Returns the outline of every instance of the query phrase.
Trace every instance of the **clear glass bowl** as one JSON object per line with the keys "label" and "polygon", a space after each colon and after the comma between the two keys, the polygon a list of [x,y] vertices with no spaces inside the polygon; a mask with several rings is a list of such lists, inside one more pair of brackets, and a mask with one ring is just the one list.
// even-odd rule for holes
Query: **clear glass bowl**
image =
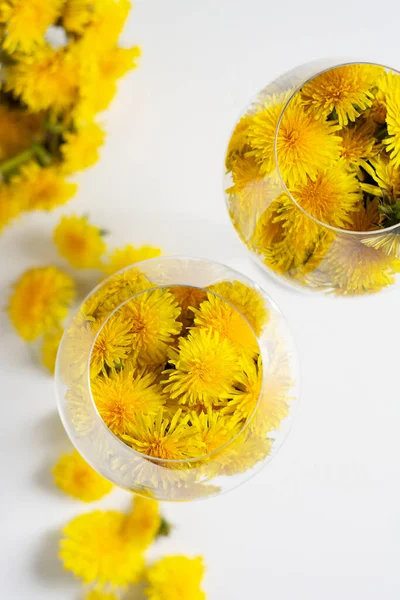
{"label": "clear glass bowl", "polygon": [[[56,369],[56,386],[59,410],[66,431],[79,452],[98,472],[119,486],[140,494],[161,500],[185,501],[212,496],[233,488],[244,482],[272,458],[287,435],[298,398],[299,371],[295,346],[284,318],[266,293],[246,277],[225,266],[200,259],[166,257],[144,261],[115,274],[100,284],[84,301],[66,329],[58,353]],[[202,325],[200,317],[217,306],[229,312],[230,326],[223,330],[221,312],[216,315],[215,325],[219,334],[207,329],[207,335],[218,335],[217,364],[223,366],[225,346],[234,343],[237,350],[245,338],[253,344],[251,358],[245,370],[246,381],[236,382],[234,390],[211,400],[211,404],[180,405],[178,413],[184,429],[194,431],[205,443],[193,453],[186,431],[178,443],[183,458],[171,459],[176,446],[157,446],[180,427],[174,421],[173,394],[159,382],[177,372],[165,356],[164,307],[178,307],[179,335],[198,335]],[[149,416],[137,413],[134,433],[128,428],[129,435],[121,435],[121,404],[113,404],[112,415],[105,410],[104,397],[114,393],[111,377],[120,381],[126,376],[130,384],[139,371],[158,387],[159,396],[142,394],[128,402],[163,402],[162,410]],[[147,344],[136,314],[134,338],[120,338],[120,350],[110,347],[109,328],[119,324],[121,315],[131,314],[139,308],[142,314],[151,314],[158,323],[158,335]],[[240,411],[234,428],[221,431],[212,419],[218,420],[238,402],[238,395],[247,407],[246,419]],[[177,335],[169,340],[171,357],[182,350]],[[109,352],[107,365],[99,363],[99,355]],[[233,377],[226,368],[221,374]],[[121,402],[126,408],[126,396]],[[205,353],[200,352],[200,363]],[[144,361],[144,370],[138,367]]]}
{"label": "clear glass bowl", "polygon": [[400,161],[396,152],[400,150],[396,124],[400,106],[400,77],[398,73],[385,67],[368,63],[347,63],[339,65],[333,61],[319,61],[297,67],[265,87],[250,104],[237,123],[231,137],[226,156],[224,188],[229,215],[238,234],[256,260],[272,276],[299,289],[332,293],[350,296],[377,292],[396,283],[400,269]]}

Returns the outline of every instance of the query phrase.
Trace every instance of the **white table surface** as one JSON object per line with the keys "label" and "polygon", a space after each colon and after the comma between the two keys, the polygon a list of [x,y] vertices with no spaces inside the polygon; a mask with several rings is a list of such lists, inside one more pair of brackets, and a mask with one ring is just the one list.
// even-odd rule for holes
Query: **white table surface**
{"label": "white table surface", "polygon": [[[353,57],[399,66],[398,26],[400,14],[399,3],[341,0],[331,4],[314,0],[271,2],[264,0],[137,0],[124,37],[143,46],[142,66],[121,83],[119,95],[103,120],[107,123],[108,139],[99,164],[79,177],[80,190],[73,202],[51,214],[28,215],[0,236],[0,305],[5,306],[9,284],[26,268],[57,261],[50,232],[62,213],[90,213],[91,220],[111,230],[110,243],[159,243],[166,253],[194,255],[215,259],[241,270],[266,288],[289,320],[301,354],[303,381],[302,401],[292,432],[276,458],[254,479],[234,492],[211,500],[181,505],[164,505],[164,511],[176,526],[173,537],[158,544],[153,553],[203,554],[208,567],[205,584],[210,600],[268,599],[281,600],[397,600],[400,596],[399,564],[400,540],[400,491],[399,292],[344,301],[299,294],[277,285],[250,263],[231,226],[224,207],[221,178],[225,146],[235,119],[254,93],[273,78],[297,64],[324,56]],[[92,508],[65,497],[52,487],[49,469],[61,450],[69,447],[56,413],[52,380],[35,365],[25,345],[15,336],[4,313],[0,315],[1,476],[0,547],[1,598],[24,600],[63,600],[79,598],[79,585],[59,567],[56,551],[59,528],[76,514]],[[126,507],[129,501],[127,493],[118,490],[93,507]]]}

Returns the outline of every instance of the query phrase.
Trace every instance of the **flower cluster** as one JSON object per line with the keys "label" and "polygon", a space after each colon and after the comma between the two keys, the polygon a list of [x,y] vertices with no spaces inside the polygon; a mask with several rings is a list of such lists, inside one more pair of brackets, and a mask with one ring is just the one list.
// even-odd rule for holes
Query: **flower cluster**
{"label": "flower cluster", "polygon": [[394,282],[394,275],[400,271],[400,76],[381,67],[367,64],[349,64],[323,72],[297,90],[283,88],[276,94],[263,92],[257,101],[241,119],[234,130],[227,153],[226,164],[229,180],[227,191],[231,218],[243,241],[273,272],[302,284],[334,291],[339,294],[360,294],[378,291]]}
{"label": "flower cluster", "polygon": [[[59,555],[64,568],[69,571],[85,585],[85,600],[114,600],[131,597],[131,592],[140,593],[142,588],[135,585],[147,581],[145,596],[151,600],[166,600],[182,598],[189,600],[204,600],[206,596],[201,587],[204,571],[204,567],[201,558],[189,558],[185,556],[166,556],[155,563],[147,565],[146,552],[160,536],[168,536],[172,526],[160,515],[160,505],[154,500],[135,495],[132,509],[127,513],[115,510],[97,510],[79,515],[71,520],[63,529],[59,547]],[[54,483],[65,493],[85,502],[97,501],[112,490],[112,484],[95,472],[77,452],[73,450],[72,454],[63,454],[53,469]]]}
{"label": "flower cluster", "polygon": [[[77,286],[73,277],[62,268],[54,266],[45,266],[29,269],[24,272],[14,285],[9,301],[9,316],[17,332],[24,341],[31,342],[40,339],[42,364],[53,373],[57,353],[63,332],[64,323],[76,295]],[[102,277],[142,260],[159,256],[161,252],[160,248],[149,246],[135,247],[131,244],[115,249],[109,249],[105,241],[105,230],[89,222],[87,216],[70,215],[62,217],[54,231],[53,241],[61,257],[65,259],[67,265],[76,269],[97,269]]]}
{"label": "flower cluster", "polygon": [[138,47],[124,48],[118,46],[118,39],[130,9],[129,0],[28,0],[3,0],[0,5],[0,42],[2,75],[0,90],[0,230],[24,211],[49,210],[68,201],[74,195],[77,186],[68,179],[75,172],[90,166],[98,160],[98,150],[104,139],[104,133],[94,119],[97,114],[107,108],[115,93],[117,79],[136,66],[139,51]]}
{"label": "flower cluster", "polygon": [[[109,278],[89,296],[65,333],[60,365],[62,376],[68,388],[66,399],[72,423],[79,435],[94,436],[94,423],[87,380],[99,415],[112,433],[139,454],[151,459],[159,459],[169,470],[165,481],[154,483],[170,487],[168,495],[173,495],[175,486],[186,486],[187,491],[194,484],[193,493],[199,494],[199,476],[204,483],[221,474],[232,475],[246,471],[268,456],[272,446],[271,432],[279,428],[289,409],[289,392],[293,385],[288,366],[283,364],[285,354],[278,345],[269,352],[267,364],[263,364],[258,338],[268,324],[269,310],[258,290],[238,281],[220,281],[205,289],[180,285],[160,286],[148,279],[138,265]],[[204,493],[215,494],[218,489],[204,486]],[[192,469],[196,472],[194,482],[190,473]],[[135,480],[141,481],[139,471]]]}

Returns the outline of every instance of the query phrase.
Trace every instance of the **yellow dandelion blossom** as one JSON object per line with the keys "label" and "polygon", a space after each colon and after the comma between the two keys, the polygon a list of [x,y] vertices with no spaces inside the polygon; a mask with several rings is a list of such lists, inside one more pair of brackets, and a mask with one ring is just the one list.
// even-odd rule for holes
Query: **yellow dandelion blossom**
{"label": "yellow dandelion blossom", "polygon": [[61,174],[57,167],[52,167],[42,168],[35,162],[31,162],[22,166],[19,174],[13,177],[10,184],[15,195],[23,204],[26,210],[51,210],[55,207],[66,203],[76,193],[77,185],[66,181]]}
{"label": "yellow dandelion blossom", "polygon": [[160,387],[155,383],[156,375],[152,373],[145,374],[124,369],[109,376],[98,377],[91,382],[91,389],[98,412],[107,426],[115,435],[120,437],[127,433],[133,425],[137,422],[140,415],[155,415],[164,402]]}
{"label": "yellow dandelion blossom", "polygon": [[236,125],[229,142],[225,162],[227,171],[230,171],[233,167],[234,162],[238,157],[243,156],[244,153],[251,150],[247,137],[248,128],[252,119],[252,115],[244,115]]}
{"label": "yellow dandelion blossom", "polygon": [[350,213],[357,210],[359,202],[362,198],[362,194],[359,186],[359,182],[355,175],[346,169],[344,161],[341,160],[326,171],[319,173],[314,181],[310,180],[303,184],[292,187],[291,191],[294,198],[303,209],[310,215],[322,222],[329,225],[340,228],[348,228],[351,223]]}
{"label": "yellow dandelion blossom", "polygon": [[261,295],[257,290],[246,285],[239,281],[226,281],[211,285],[208,289],[212,292],[225,299],[238,309],[238,311],[248,320],[256,335],[260,335],[263,328],[268,321],[269,317],[268,310]]}
{"label": "yellow dandelion blossom", "polygon": [[110,317],[104,324],[100,330],[94,343],[90,359],[91,374],[94,376],[103,371],[108,367],[112,369],[127,357],[131,351],[134,337],[131,331],[131,325],[120,311]]}
{"label": "yellow dandelion blossom", "polygon": [[188,426],[189,414],[182,418],[182,409],[177,410],[172,419],[164,418],[162,409],[160,409],[155,417],[148,415],[139,414],[135,423],[130,427],[129,434],[123,436],[123,440],[135,450],[146,455],[166,460],[182,460],[196,456],[202,453],[201,450],[204,446],[196,432],[192,428]]}
{"label": "yellow dandelion blossom", "polygon": [[232,416],[226,416],[216,411],[209,410],[205,413],[201,413],[191,412],[190,419],[193,427],[199,434],[199,436],[204,445],[200,450],[203,455],[211,453],[220,449],[228,443],[239,433],[241,425],[239,421],[232,418]]}
{"label": "yellow dandelion blossom", "polygon": [[227,301],[216,296],[212,293],[209,293],[206,301],[203,302],[198,309],[193,309],[195,316],[194,322],[196,326],[213,331],[217,331],[222,339],[226,339],[230,341],[236,349],[255,355],[258,351],[258,344],[254,333],[248,323],[239,311],[232,307]]}
{"label": "yellow dandelion blossom", "polygon": [[133,509],[127,517],[125,525],[125,533],[133,543],[142,551],[146,550],[152,543],[155,539],[159,531],[162,522],[159,510],[159,504],[157,501],[136,495],[133,502]]}
{"label": "yellow dandelion blossom", "polygon": [[62,14],[62,21],[65,29],[69,32],[82,35],[92,20],[95,7],[95,0],[66,0]]}
{"label": "yellow dandelion blossom", "polygon": [[316,118],[325,118],[335,110],[340,126],[346,126],[349,121],[354,121],[360,116],[361,112],[371,106],[374,95],[372,88],[376,86],[377,82],[384,71],[383,67],[367,64],[351,64],[333,68],[315,77],[304,86],[301,91],[302,102]]}
{"label": "yellow dandelion blossom", "polygon": [[63,536],[60,542],[60,557],[65,569],[71,572],[86,584],[95,584],[99,587],[107,586],[124,587],[129,584],[137,583],[142,575],[144,568],[144,560],[142,554],[129,541],[123,533],[126,515],[115,511],[96,511],[75,517],[63,530]]}
{"label": "yellow dandelion blossom", "polygon": [[114,47],[121,33],[131,7],[130,0],[101,0],[101,2],[95,2],[91,20],[89,26],[85,29],[84,36],[81,41],[87,51],[89,56],[98,56],[105,53]]}
{"label": "yellow dandelion blossom", "polygon": [[251,236],[256,221],[268,205],[275,187],[269,179],[260,173],[259,166],[253,157],[249,156],[247,157],[238,157],[234,162],[232,169],[232,173],[233,185],[225,190],[229,197],[230,212],[238,231],[245,240]]}
{"label": "yellow dandelion blossom", "polygon": [[254,156],[259,166],[260,173],[267,176],[275,170],[275,158],[274,149],[275,139],[278,123],[284,107],[283,103],[270,106],[254,115],[248,124],[246,134],[247,139],[252,149],[246,153],[246,156]]}
{"label": "yellow dandelion blossom", "polygon": [[70,174],[80,170],[86,169],[96,163],[99,157],[99,148],[103,145],[105,134],[103,130],[95,123],[91,123],[75,132],[69,132],[64,134],[64,142],[60,148],[63,158],[62,168],[65,173]]}
{"label": "yellow dandelion blossom", "polygon": [[368,120],[362,121],[359,119],[354,125],[350,125],[342,129],[339,133],[342,143],[341,156],[346,162],[348,166],[352,167],[359,164],[360,160],[369,160],[379,152],[379,148],[374,137],[375,128],[375,124]]}
{"label": "yellow dandelion blossom", "polygon": [[106,245],[103,240],[101,230],[97,227],[89,223],[87,217],[79,217],[76,215],[62,217],[53,234],[53,240],[60,254],[75,268],[97,268],[100,264],[100,258],[106,250]]}
{"label": "yellow dandelion blossom", "polygon": [[386,150],[390,155],[391,160],[396,167],[400,167],[400,75],[393,73],[388,73],[385,88],[385,94],[387,114],[386,119],[388,134],[388,138],[384,139],[383,142],[386,146]]}
{"label": "yellow dandelion blossom", "polygon": [[204,565],[201,557],[191,558],[184,556],[167,556],[157,562],[147,570],[147,578],[149,586],[146,590],[146,595],[149,600],[205,600],[206,596],[204,592],[201,588],[202,581],[204,574]]}
{"label": "yellow dandelion blossom", "polygon": [[49,0],[44,3],[40,0],[5,0],[1,8],[7,19],[5,26],[5,35],[2,43],[3,47],[8,53],[12,53],[17,50],[26,53],[31,53],[37,46],[45,43],[44,36],[49,26],[53,25],[57,20],[60,15],[64,0]]}
{"label": "yellow dandelion blossom", "polygon": [[166,290],[160,288],[152,291],[141,293],[124,305],[123,312],[130,325],[130,331],[133,335],[133,354],[142,363],[161,364],[166,358],[168,347],[173,341],[175,336],[180,333],[182,325],[178,320],[181,311],[173,295]]}
{"label": "yellow dandelion blossom", "polygon": [[4,184],[0,184],[0,231],[14,219],[23,211],[24,206],[20,199],[15,196],[14,191],[12,187]]}
{"label": "yellow dandelion blossom", "polygon": [[97,322],[103,322],[117,307],[142,291],[147,290],[153,287],[151,283],[138,268],[132,268],[118,274],[105,281],[101,287],[91,296],[90,301],[94,312],[90,313],[95,317]]}
{"label": "yellow dandelion blossom", "polygon": [[62,454],[52,471],[55,484],[65,493],[84,502],[91,502],[99,500],[111,491],[113,487],[111,483],[96,472],[81,456],[75,449],[71,454]]}
{"label": "yellow dandelion blossom", "polygon": [[330,122],[321,121],[316,119],[314,113],[309,113],[294,98],[287,107],[282,117],[277,136],[276,150],[279,170],[284,183],[288,186],[306,184],[308,179],[315,180],[320,172],[332,166],[339,158],[341,150],[341,138],[336,134],[338,127]]}
{"label": "yellow dandelion blossom", "polygon": [[57,355],[63,332],[62,328],[57,328],[47,332],[45,332],[41,348],[41,359],[42,363],[50,373],[54,373]]}
{"label": "yellow dandelion blossom", "polygon": [[342,235],[338,237],[332,245],[324,260],[321,269],[336,289],[336,294],[347,295],[352,295],[377,292],[394,283],[394,275],[400,272],[400,260],[389,256],[383,251],[375,248],[366,246],[359,237]]}
{"label": "yellow dandelion blossom", "polygon": [[228,339],[222,337],[218,331],[202,328],[194,328],[187,338],[180,338],[177,356],[169,360],[176,368],[165,373],[169,376],[167,381],[163,382],[165,386],[164,391],[172,398],[178,398],[179,403],[193,405],[198,403],[211,404],[215,401],[231,397],[233,393],[233,380],[238,368],[238,357],[236,349]]}
{"label": "yellow dandelion blossom", "polygon": [[75,293],[74,282],[67,274],[55,267],[48,267],[34,268],[26,271],[14,285],[14,289],[9,301],[8,309],[10,318],[19,335],[26,341],[31,341],[37,338],[41,334],[58,326],[65,318]]}
{"label": "yellow dandelion blossom", "polygon": [[334,236],[325,228],[319,226],[304,213],[297,208],[293,201],[283,193],[270,206],[258,222],[251,244],[253,249],[262,256],[265,265],[280,274],[288,274],[291,278],[302,279],[304,275],[314,270],[323,258]]}
{"label": "yellow dandelion blossom", "polygon": [[273,441],[266,437],[262,437],[250,432],[246,429],[244,433],[239,435],[237,439],[228,447],[225,453],[221,454],[221,468],[220,473],[230,476],[246,472],[255,467],[260,462],[266,459],[272,450]]}
{"label": "yellow dandelion blossom", "polygon": [[109,81],[113,81],[124,76],[128,72],[137,66],[137,59],[141,56],[140,48],[136,46],[128,48],[115,47],[100,57],[99,66],[101,77]]}
{"label": "yellow dandelion blossom", "polygon": [[224,414],[235,414],[236,417],[240,417],[247,419],[252,415],[260,398],[262,383],[262,360],[260,355],[256,361],[246,356],[241,356],[239,360],[241,369],[236,376],[235,383],[236,392],[235,395],[226,408],[222,409]]}
{"label": "yellow dandelion blossom", "polygon": [[32,114],[20,109],[13,109],[9,108],[4,105],[0,105],[0,129],[1,133],[0,146],[0,160],[4,161],[31,147],[32,143],[39,137],[43,126],[43,117],[39,114]]}
{"label": "yellow dandelion blossom", "polygon": [[106,274],[111,275],[135,263],[160,256],[162,252],[160,248],[147,245],[142,246],[137,248],[132,245],[127,245],[123,247],[116,249],[109,254],[108,258],[108,262],[103,264],[102,269]]}
{"label": "yellow dandelion blossom", "polygon": [[391,203],[395,202],[400,196],[400,164],[397,168],[392,161],[387,156],[380,154],[367,163],[363,162],[362,166],[377,184],[372,184],[360,183],[361,188],[365,191],[375,196],[384,198]]}
{"label": "yellow dandelion blossom", "polygon": [[168,289],[173,294],[181,309],[181,314],[179,318],[185,329],[189,327],[193,324],[194,314],[191,308],[197,308],[200,306],[201,302],[207,299],[207,294],[203,289],[190,286],[174,286]]}
{"label": "yellow dandelion blossom", "polygon": [[6,70],[6,89],[10,91],[30,108],[34,112],[50,109],[60,112],[70,107],[77,99],[79,67],[68,51],[64,49],[55,50],[50,47],[46,46],[32,55],[25,56]]}
{"label": "yellow dandelion blossom", "polygon": [[113,593],[109,593],[101,591],[95,589],[91,591],[85,596],[85,600],[119,600],[119,596]]}

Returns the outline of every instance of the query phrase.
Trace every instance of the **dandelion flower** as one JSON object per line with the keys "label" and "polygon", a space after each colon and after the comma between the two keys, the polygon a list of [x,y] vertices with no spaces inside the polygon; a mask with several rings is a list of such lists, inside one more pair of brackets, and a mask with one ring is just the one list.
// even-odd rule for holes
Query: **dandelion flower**
{"label": "dandelion flower", "polygon": [[63,135],[64,141],[60,148],[63,158],[62,168],[64,173],[71,174],[80,170],[86,169],[96,163],[99,157],[98,149],[103,145],[105,135],[103,130],[95,123],[91,123],[75,132],[68,132]]}
{"label": "dandelion flower", "polygon": [[113,487],[111,483],[96,472],[81,456],[75,449],[71,454],[63,454],[53,468],[53,475],[55,484],[65,493],[84,502],[91,502],[99,500],[111,491]]}
{"label": "dandelion flower", "polygon": [[157,562],[147,570],[147,578],[149,586],[145,592],[149,600],[205,600],[206,596],[201,588],[202,580],[204,576],[204,565],[201,557],[193,558],[189,558],[185,556],[167,556]]}
{"label": "dandelion flower", "polygon": [[190,406],[200,403],[205,404],[211,404],[215,401],[231,397],[233,393],[232,383],[238,368],[238,357],[236,349],[228,339],[222,337],[218,331],[202,328],[194,328],[187,338],[180,338],[176,358],[171,358],[169,362],[174,365],[175,369],[166,372],[168,376],[164,390],[173,399],[178,398],[179,403],[186,404]]}
{"label": "dandelion flower", "polygon": [[69,182],[65,181],[57,167],[53,167],[41,168],[37,163],[33,161],[22,166],[18,175],[14,176],[11,180],[11,188],[16,197],[21,199],[26,210],[51,210],[55,207],[66,203],[76,193],[77,185]]}
{"label": "dandelion flower", "polygon": [[387,199],[391,203],[395,202],[400,196],[400,164],[397,168],[392,161],[386,155],[378,155],[367,163],[362,162],[362,166],[375,181],[377,185],[362,183],[360,185],[363,190],[375,196]]}
{"label": "dandelion flower", "polygon": [[200,306],[201,302],[207,299],[207,294],[203,289],[190,286],[174,286],[168,289],[173,294],[181,309],[181,314],[179,318],[185,330],[193,324],[194,316],[193,312],[190,308],[197,308]]}
{"label": "dandelion flower", "polygon": [[95,584],[99,587],[111,586],[116,587],[124,587],[129,584],[137,583],[142,575],[144,568],[144,560],[142,555],[137,549],[123,534],[126,516],[116,511],[95,511],[75,517],[63,530],[63,536],[60,542],[60,557],[65,569],[71,572],[86,584]]}
{"label": "dandelion flower", "polygon": [[383,140],[394,166],[399,167],[400,165],[400,78],[399,74],[389,73],[387,75],[387,82],[385,88],[386,106],[387,112],[386,119],[388,134],[389,137]]}
{"label": "dandelion flower", "polygon": [[225,299],[238,309],[238,311],[247,319],[257,336],[261,334],[262,329],[268,321],[269,315],[263,299],[260,293],[256,290],[246,285],[239,281],[227,281],[215,284],[209,287],[210,291]]}
{"label": "dandelion flower", "polygon": [[232,173],[233,185],[225,190],[229,197],[229,202],[230,212],[238,230],[242,237],[246,240],[250,237],[253,231],[255,222],[262,214],[269,202],[273,191],[271,189],[272,184],[268,178],[260,174],[260,170],[259,166],[253,157],[238,157],[234,162],[232,169]]}
{"label": "dandelion flower", "polygon": [[374,95],[372,90],[376,85],[379,78],[384,71],[383,67],[366,64],[350,64],[328,70],[309,81],[301,90],[302,102],[306,107],[312,109],[312,113],[316,119],[325,118],[335,110],[340,126],[346,126],[349,121],[355,121],[362,111],[371,106]]}
{"label": "dandelion flower", "polygon": [[314,181],[310,180],[303,184],[292,187],[291,191],[294,198],[301,207],[309,214],[324,223],[335,227],[344,228],[348,228],[351,222],[349,214],[357,209],[362,196],[358,180],[354,174],[349,172],[345,167],[345,162],[341,160],[327,170],[318,174]]}
{"label": "dandelion flower", "polygon": [[342,144],[341,155],[349,167],[353,167],[359,164],[360,160],[368,160],[375,156],[379,150],[374,137],[375,124],[372,122],[367,120],[359,124],[360,119],[355,125],[350,125],[342,129],[339,133]]}
{"label": "dandelion flower", "polygon": [[336,294],[360,294],[377,292],[394,283],[394,275],[400,272],[400,260],[389,256],[381,250],[366,246],[360,239],[349,236],[340,236],[333,243],[321,266],[322,271],[336,289]]}
{"label": "dandelion flower", "polygon": [[105,371],[105,367],[112,369],[128,356],[132,348],[133,339],[133,335],[130,331],[130,324],[120,312],[111,316],[104,324],[100,330],[94,343],[90,359],[91,373],[94,376],[101,372]]}
{"label": "dandelion flower", "polygon": [[139,47],[136,46],[128,48],[115,47],[100,57],[99,66],[101,77],[109,81],[113,81],[124,76],[128,72],[137,66],[137,60],[140,56],[141,52]]}
{"label": "dandelion flower", "polygon": [[236,391],[235,395],[226,408],[222,409],[224,414],[235,414],[236,417],[240,416],[247,420],[253,413],[256,407],[260,397],[262,382],[262,360],[260,354],[256,361],[245,355],[239,358],[241,369],[235,379],[235,385]]}
{"label": "dandelion flower", "polygon": [[49,26],[53,25],[57,20],[60,14],[64,0],[49,0],[45,2],[41,0],[5,0],[1,8],[6,16],[5,37],[2,44],[5,51],[12,53],[18,50],[25,53],[30,53],[34,51],[37,46],[44,44],[44,36]]}
{"label": "dandelion flower", "polygon": [[160,256],[162,252],[160,248],[147,245],[142,246],[137,248],[132,245],[127,245],[123,247],[116,249],[108,256],[108,262],[103,264],[102,269],[106,274],[111,275],[135,263]]}
{"label": "dandelion flower", "polygon": [[316,120],[314,114],[308,112],[294,98],[286,108],[281,121],[277,135],[277,142],[276,147],[279,170],[283,181],[289,187],[296,185],[306,184],[308,179],[315,180],[320,172],[332,166],[339,158],[341,150],[341,138],[336,134],[338,127],[330,122]]}
{"label": "dandelion flower", "polygon": [[234,162],[238,157],[243,156],[245,152],[251,150],[247,137],[248,127],[252,120],[252,115],[244,115],[236,125],[230,139],[225,162],[227,171],[231,170]]}
{"label": "dandelion flower", "polygon": [[198,415],[195,411],[191,413],[190,418],[193,427],[199,434],[200,438],[204,445],[200,452],[204,455],[217,451],[231,441],[240,431],[240,423],[231,416],[225,416],[219,411],[213,411],[209,408],[207,413],[202,413]]}
{"label": "dandelion flower", "polygon": [[125,369],[102,378],[98,377],[91,382],[91,389],[98,412],[107,426],[115,435],[120,437],[128,432],[141,414],[155,415],[164,402],[160,388],[155,382],[157,374],[151,373],[144,374],[140,372],[135,373],[129,369]]}
{"label": "dandelion flower", "polygon": [[142,363],[161,364],[166,358],[168,346],[181,331],[182,324],[177,320],[181,312],[174,297],[167,291],[161,288],[139,294],[123,306],[124,315],[129,322],[133,340],[132,344],[135,357]]}
{"label": "dandelion flower", "polygon": [[268,175],[274,171],[275,167],[275,159],[274,148],[276,132],[280,116],[284,107],[283,103],[270,106],[264,110],[259,112],[253,116],[247,127],[246,136],[252,149],[246,153],[246,156],[253,156],[259,165],[259,170],[261,174]]}
{"label": "dandelion flower", "polygon": [[49,372],[53,374],[55,369],[56,359],[63,332],[62,328],[57,328],[51,331],[45,332],[41,348],[41,356],[42,364],[46,367]]}
{"label": "dandelion flower", "polygon": [[81,35],[84,33],[85,29],[90,23],[93,17],[94,8],[95,4],[95,0],[66,0],[62,14],[62,21],[65,29],[69,32]]}
{"label": "dandelion flower", "polygon": [[23,211],[23,205],[21,201],[17,198],[13,192],[13,188],[5,184],[0,184],[0,231],[14,219]]}
{"label": "dandelion flower", "polygon": [[55,244],[60,254],[75,268],[97,268],[100,264],[100,258],[106,250],[106,245],[103,240],[101,230],[97,227],[89,223],[87,217],[79,217],[75,214],[68,217],[64,216],[60,221],[54,231],[53,238]]}
{"label": "dandelion flower", "polygon": [[55,50],[47,45],[32,55],[25,56],[6,70],[6,89],[10,91],[30,108],[34,112],[50,109],[61,112],[69,108],[77,99],[79,67],[69,52],[64,49]]}
{"label": "dandelion flower", "polygon": [[209,330],[218,332],[221,338],[229,340],[238,350],[253,354],[258,353],[258,344],[254,333],[248,323],[243,316],[224,299],[220,298],[213,293],[209,293],[206,301],[202,303],[198,309],[193,309],[195,315],[194,322],[196,326]]}
{"label": "dandelion flower", "polygon": [[155,417],[149,415],[139,414],[134,424],[129,428],[129,434],[123,436],[123,440],[135,450],[146,455],[166,460],[182,460],[191,458],[202,453],[203,444],[199,438],[188,425],[189,415],[182,417],[182,409],[177,410],[172,419],[164,418],[162,407]]}
{"label": "dandelion flower", "polygon": [[8,309],[10,318],[19,335],[26,341],[32,341],[46,331],[58,326],[65,318],[75,293],[73,280],[66,274],[55,267],[48,267],[34,268],[26,271],[14,285],[14,289],[9,301]]}
{"label": "dandelion flower", "polygon": [[130,540],[142,551],[146,550],[152,543],[155,539],[160,529],[162,520],[160,515],[158,502],[154,500],[135,495],[133,505],[133,509],[126,519],[125,530],[126,535],[128,535]]}
{"label": "dandelion flower", "polygon": [[89,54],[88,58],[104,54],[114,47],[121,33],[131,7],[130,0],[104,0],[95,3],[90,24],[85,30],[82,40],[83,45]]}

